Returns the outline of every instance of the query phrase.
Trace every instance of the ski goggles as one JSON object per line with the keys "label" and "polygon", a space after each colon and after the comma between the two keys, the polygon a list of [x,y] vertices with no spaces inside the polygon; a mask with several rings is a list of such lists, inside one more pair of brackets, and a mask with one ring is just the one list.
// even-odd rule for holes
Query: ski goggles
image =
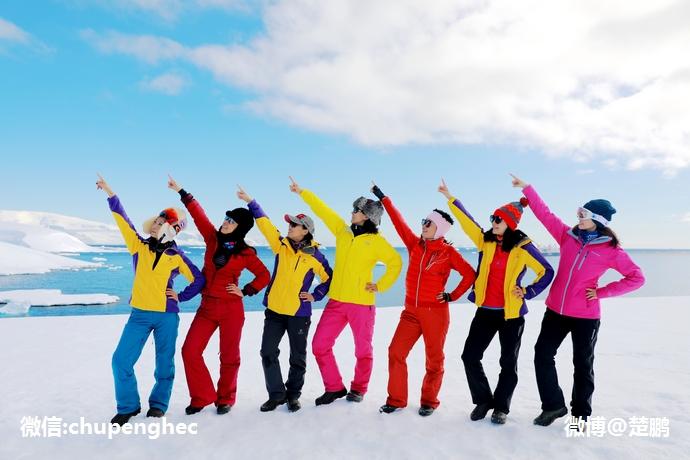
{"label": "ski goggles", "polygon": [[609,221],[602,216],[594,213],[590,210],[583,207],[579,207],[577,211],[577,216],[579,220],[586,220],[590,219],[594,221],[598,222],[605,226],[609,226]]}

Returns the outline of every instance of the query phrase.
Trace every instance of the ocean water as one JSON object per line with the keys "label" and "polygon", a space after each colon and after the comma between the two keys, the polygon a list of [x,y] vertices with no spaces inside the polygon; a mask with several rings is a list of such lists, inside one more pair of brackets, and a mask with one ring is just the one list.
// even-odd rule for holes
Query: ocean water
{"label": "ocean water", "polygon": [[[88,306],[31,307],[26,316],[49,316],[111,314],[128,314],[130,310],[128,303],[133,276],[131,256],[123,248],[115,247],[119,252],[86,253],[78,255],[79,259],[103,263],[102,268],[74,271],[59,271],[38,275],[24,275],[0,276],[0,290],[29,289],[60,289],[66,294],[104,293],[118,296],[121,300],[116,304]],[[690,296],[690,284],[687,272],[690,265],[690,250],[629,250],[630,254],[643,270],[647,279],[646,286],[628,295],[638,297]],[[407,249],[399,248],[404,264],[403,271],[393,287],[388,291],[377,295],[377,307],[400,306],[404,300],[404,275],[407,270]],[[245,311],[263,310],[263,291],[257,295],[244,298]],[[201,269],[203,258],[204,248],[184,248],[187,254]],[[274,257],[269,248],[257,248],[259,257],[272,272]],[[190,301],[181,304],[181,312],[194,312],[198,307],[202,297],[198,296]],[[461,253],[471,265],[476,266],[477,254],[475,250],[461,249]],[[608,271],[601,282],[601,286],[620,277],[616,272]],[[459,283],[459,277],[454,271],[448,282],[448,292]],[[556,268],[559,258],[558,254],[547,254],[546,259]],[[334,264],[334,248],[326,248],[324,252],[330,263]],[[175,288],[179,292],[186,284],[186,280],[181,276],[176,279]],[[241,279],[242,285],[251,279],[251,273],[244,273]],[[323,308],[328,298],[314,304],[314,308]],[[384,267],[378,265],[375,269],[375,278],[383,272]],[[534,278],[529,270],[524,282],[528,283]],[[465,294],[460,302],[467,302]],[[10,316],[0,313],[0,318]],[[538,297],[546,297],[546,291]]]}

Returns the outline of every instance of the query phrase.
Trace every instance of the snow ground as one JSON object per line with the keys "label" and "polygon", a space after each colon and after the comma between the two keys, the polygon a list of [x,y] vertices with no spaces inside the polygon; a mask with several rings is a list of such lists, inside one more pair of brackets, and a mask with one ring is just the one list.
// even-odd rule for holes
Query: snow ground
{"label": "snow ground", "polygon": [[[2,404],[0,458],[234,458],[330,458],[514,458],[623,459],[686,458],[690,449],[690,355],[687,326],[690,315],[690,297],[606,299],[597,349],[594,415],[611,418],[650,417],[669,418],[669,437],[663,438],[618,436],[606,433],[602,438],[568,438],[561,420],[546,428],[531,425],[540,408],[532,362],[534,345],[545,306],[540,302],[531,302],[520,359],[520,378],[506,426],[493,426],[488,419],[476,423],[468,420],[472,405],[459,355],[475,308],[467,304],[451,306],[452,321],[446,346],[446,374],[440,397],[442,406],[428,419],[416,415],[424,358],[421,341],[409,356],[410,407],[391,415],[378,414],[378,407],[385,401],[387,378],[387,349],[400,313],[400,308],[382,308],[377,311],[374,370],[368,394],[360,405],[340,400],[329,406],[315,407],[312,401],[324,391],[314,358],[310,354],[301,410],[291,415],[284,406],[269,414],[257,410],[266,397],[259,354],[263,314],[248,311],[244,329],[237,404],[228,415],[218,416],[210,407],[195,416],[185,416],[184,407],[189,403],[181,356],[177,354],[177,373],[167,422],[198,422],[198,434],[167,436],[152,440],[143,435],[114,437],[65,435],[59,438],[22,438],[20,419],[25,416],[58,416],[66,422],[78,422],[81,416],[88,422],[106,422],[115,412],[110,359],[127,316],[8,318],[0,320],[0,394],[5,396]],[[153,380],[153,346],[150,338],[136,368],[144,411]],[[352,375],[354,362],[351,334],[345,331],[336,345],[335,352],[347,385]],[[568,395],[572,384],[571,347],[567,339],[557,358],[561,385]],[[483,359],[490,382],[495,384],[498,373],[498,339],[494,341]],[[218,375],[217,334],[207,348],[206,359],[213,376]],[[182,314],[178,350],[194,316]],[[284,339],[281,360],[286,371],[288,348]],[[132,422],[156,423],[139,415]],[[315,311],[311,335],[321,312]]]}

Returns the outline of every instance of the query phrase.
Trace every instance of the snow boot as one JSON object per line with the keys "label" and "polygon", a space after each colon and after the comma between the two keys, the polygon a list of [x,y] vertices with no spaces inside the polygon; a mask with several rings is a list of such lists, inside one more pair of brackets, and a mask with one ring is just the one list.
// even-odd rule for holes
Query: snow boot
{"label": "snow boot", "polygon": [[327,391],[321,396],[315,400],[316,406],[329,404],[333,402],[337,399],[341,398],[347,395],[347,391],[344,387],[343,389],[335,392],[329,392]]}
{"label": "snow boot", "polygon": [[562,408],[550,411],[543,411],[539,416],[534,419],[533,424],[543,426],[548,426],[553,423],[556,419],[561,417],[567,415],[568,411],[566,407],[562,407]]}

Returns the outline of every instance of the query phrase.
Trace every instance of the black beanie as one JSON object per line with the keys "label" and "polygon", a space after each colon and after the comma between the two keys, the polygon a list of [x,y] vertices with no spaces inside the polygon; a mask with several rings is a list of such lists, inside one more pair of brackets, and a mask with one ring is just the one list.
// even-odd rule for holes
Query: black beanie
{"label": "black beanie", "polygon": [[226,211],[226,215],[234,220],[239,226],[233,231],[233,235],[235,236],[234,240],[240,240],[244,238],[254,225],[254,219],[252,213],[248,209],[244,208],[235,208],[235,209]]}

